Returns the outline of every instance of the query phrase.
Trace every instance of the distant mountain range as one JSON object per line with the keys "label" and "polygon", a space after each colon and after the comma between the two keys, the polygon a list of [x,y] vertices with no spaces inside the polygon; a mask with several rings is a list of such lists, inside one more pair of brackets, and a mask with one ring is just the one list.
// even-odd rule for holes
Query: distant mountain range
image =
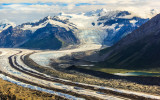
{"label": "distant mountain range", "polygon": [[160,68],[160,28],[160,14],[157,15],[150,20],[128,35],[122,39],[117,43],[111,47],[100,51],[100,52],[103,57],[103,62],[100,63],[101,65],[110,67],[132,69],[145,69]]}
{"label": "distant mountain range", "polygon": [[23,23],[23,24],[16,26],[7,22],[5,23],[0,23],[0,47],[18,47],[36,49],[59,49],[63,47],[66,47],[70,45],[78,45],[89,44],[87,45],[94,44],[106,46],[111,46],[116,43],[120,40],[125,36],[130,33],[149,20],[149,18],[145,19],[131,13],[127,11],[118,11],[102,9],[99,9],[95,11],[86,12],[88,13],[70,14],[61,13],[58,15],[53,17],[49,16],[46,17],[36,22]]}

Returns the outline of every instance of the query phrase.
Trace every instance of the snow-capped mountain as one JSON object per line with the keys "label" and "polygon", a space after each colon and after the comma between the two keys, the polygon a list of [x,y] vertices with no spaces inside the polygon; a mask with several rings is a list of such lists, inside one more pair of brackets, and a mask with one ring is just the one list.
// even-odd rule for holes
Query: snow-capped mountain
{"label": "snow-capped mountain", "polygon": [[[11,27],[6,30],[3,30],[0,35],[0,46],[3,47],[22,47],[29,48],[58,49],[62,47],[66,47],[70,45],[76,45],[74,44],[81,45],[91,45],[93,44],[107,46],[111,46],[117,42],[123,37],[130,33],[134,30],[136,29],[144,23],[149,20],[147,17],[147,19],[139,17],[136,15],[127,11],[110,10],[102,9],[98,9],[98,10],[87,12],[86,13],[70,14],[61,13],[54,17],[48,16],[36,22],[31,22],[22,24],[15,27]],[[54,44],[50,46],[51,42],[52,43]],[[46,44],[50,44],[47,47]]]}
{"label": "snow-capped mountain", "polygon": [[143,24],[149,20],[150,19],[139,18],[141,17],[136,16],[133,14],[127,11],[113,11],[115,12],[111,11],[113,12],[107,12],[109,13],[104,16],[99,17],[98,21],[98,25],[102,26],[106,28],[106,32],[108,33],[107,37],[104,39],[103,43],[104,45],[108,45],[111,46],[117,42],[122,38],[133,31],[134,30],[136,29]]}
{"label": "snow-capped mountain", "polygon": [[123,37],[130,33],[134,30],[136,29],[144,23],[150,19],[146,18],[148,19],[141,18],[127,11],[118,11],[102,9],[98,9],[98,10],[85,13],[77,14],[66,14],[62,13],[58,16],[68,18],[69,21],[75,24],[78,29],[77,36],[80,40],[82,44],[94,44],[105,45],[110,46],[114,44],[118,41]]}
{"label": "snow-capped mountain", "polygon": [[40,21],[33,23],[25,23],[19,26],[22,30],[31,30],[33,34],[37,29],[39,29],[44,27],[48,24],[51,24],[57,26],[65,28],[67,30],[76,28],[73,26],[75,25],[71,23],[67,20],[69,19],[63,19],[61,18],[60,20],[60,18],[56,16],[53,17],[49,16],[48,16],[46,17],[45,18],[40,20]]}
{"label": "snow-capped mountain", "polygon": [[8,29],[1,32],[0,37],[0,46],[3,47],[21,47],[28,48],[45,49],[58,49],[69,45],[73,45],[76,43],[78,43],[78,40],[73,33],[73,31],[76,31],[76,29],[72,23],[68,22],[68,20],[66,19],[60,19],[57,17],[52,17],[48,16],[42,19],[37,22],[33,23],[25,23],[17,26],[13,28],[13,27],[8,28]]}
{"label": "snow-capped mountain", "polygon": [[12,26],[13,27],[17,26],[12,22],[9,21],[5,19],[4,20],[0,20],[0,32],[7,29],[8,28]]}

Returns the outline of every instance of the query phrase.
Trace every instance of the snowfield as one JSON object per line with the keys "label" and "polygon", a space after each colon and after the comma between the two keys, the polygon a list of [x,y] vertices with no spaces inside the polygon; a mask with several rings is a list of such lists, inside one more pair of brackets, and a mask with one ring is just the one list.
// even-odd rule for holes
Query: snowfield
{"label": "snowfield", "polygon": [[49,19],[44,22],[36,26],[28,25],[24,25],[24,27],[20,29],[25,30],[31,30],[33,34],[37,29],[39,29],[44,27],[48,24],[51,24],[57,26],[62,27],[66,29],[68,31],[74,27],[72,26],[68,23],[67,24],[54,20],[52,20],[50,16],[46,17]]}

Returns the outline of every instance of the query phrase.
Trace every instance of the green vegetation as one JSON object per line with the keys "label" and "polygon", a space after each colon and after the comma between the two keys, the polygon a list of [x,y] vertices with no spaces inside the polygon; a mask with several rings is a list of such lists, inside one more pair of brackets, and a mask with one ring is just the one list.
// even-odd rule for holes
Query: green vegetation
{"label": "green vegetation", "polygon": [[21,86],[19,86],[15,84],[5,81],[1,79],[0,80],[0,100],[67,100],[61,97],[57,96],[55,96],[55,95],[43,92],[34,90],[27,88],[25,88]]}
{"label": "green vegetation", "polygon": [[91,69],[89,70],[99,71],[112,74],[115,73],[121,73],[132,72],[136,72],[134,70],[120,69],[108,68],[94,67],[86,67],[78,66],[78,68]]}
{"label": "green vegetation", "polygon": [[86,67],[78,66],[78,68],[90,69],[91,70],[103,72],[112,74],[115,73],[121,73],[134,72],[140,72],[153,73],[159,73],[160,69],[156,69],[144,70],[146,69],[142,70],[133,70],[123,69],[113,68],[99,67],[92,67],[94,66],[90,67]]}

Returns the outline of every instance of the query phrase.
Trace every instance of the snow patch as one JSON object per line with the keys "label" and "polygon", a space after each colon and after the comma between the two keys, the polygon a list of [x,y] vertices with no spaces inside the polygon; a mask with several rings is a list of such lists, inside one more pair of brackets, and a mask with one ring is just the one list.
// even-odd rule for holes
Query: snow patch
{"label": "snow patch", "polygon": [[66,29],[67,31],[71,30],[69,29],[73,27],[68,24],[65,24],[61,22],[54,20],[53,21],[49,15],[48,18],[49,16],[48,20],[42,23],[37,26],[28,25],[24,25],[24,27],[20,29],[25,30],[31,30],[33,34],[37,29],[39,29],[44,27],[48,24],[51,24],[57,26],[62,27]]}
{"label": "snow patch", "polygon": [[130,20],[130,24],[131,22],[134,27],[135,27],[137,22],[139,21],[135,20]]}
{"label": "snow patch", "polygon": [[4,20],[0,20],[0,32],[2,32],[2,31],[7,29],[12,26],[13,27],[15,27],[17,25],[15,24],[14,23],[9,21],[5,19]]}

